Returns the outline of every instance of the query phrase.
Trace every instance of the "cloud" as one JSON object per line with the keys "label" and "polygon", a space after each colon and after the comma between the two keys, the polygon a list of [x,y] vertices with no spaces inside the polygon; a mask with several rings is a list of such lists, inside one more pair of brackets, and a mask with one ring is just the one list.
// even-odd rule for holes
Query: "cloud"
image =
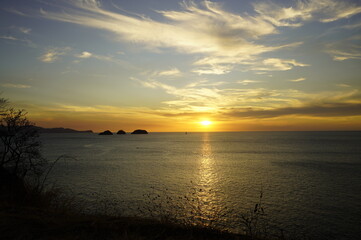
{"label": "cloud", "polygon": [[[144,87],[155,89],[160,89],[171,95],[174,99],[162,102],[167,107],[166,109],[172,113],[185,112],[207,112],[228,111],[224,109],[231,109],[237,106],[243,105],[248,107],[252,106],[256,107],[263,106],[273,107],[276,105],[289,104],[301,101],[305,94],[296,90],[269,90],[261,88],[255,89],[220,88],[227,84],[224,82],[210,82],[206,80],[202,80],[192,84],[188,84],[182,87],[175,87],[153,79],[143,80],[136,78],[131,78],[140,84]],[[244,84],[254,83],[249,80],[244,82]]]}
{"label": "cloud", "polygon": [[92,53],[88,51],[84,51],[80,53],[73,53],[77,51],[69,47],[52,47],[54,48],[47,49],[39,58],[39,60],[43,62],[50,63],[57,61],[62,56],[72,56],[77,58],[79,59],[72,61],[75,63],[79,63],[81,58],[82,59],[88,59],[92,58],[97,60],[110,62],[123,65],[127,65],[129,68],[133,68],[130,65],[120,60],[116,59],[112,56],[100,55]]}
{"label": "cloud", "polygon": [[356,116],[361,116],[361,103],[331,103],[333,104],[313,105],[307,105],[300,107],[288,107],[271,109],[259,110],[253,110],[252,108],[240,109],[226,114],[234,117],[249,118],[272,118],[289,115],[315,116],[316,117],[333,117]]}
{"label": "cloud", "polygon": [[69,47],[65,47],[63,48],[53,48],[46,50],[44,54],[39,57],[39,60],[46,63],[50,63],[55,61],[59,59],[60,56],[64,55],[72,49]]}
{"label": "cloud", "polygon": [[301,78],[293,79],[288,81],[295,82],[300,82],[306,80],[306,78],[302,77]]}
{"label": "cloud", "polygon": [[30,34],[30,33],[32,29],[23,27],[19,27],[18,29],[21,33],[26,34]]}
{"label": "cloud", "polygon": [[357,22],[359,23],[351,24],[350,24],[342,26],[342,28],[348,29],[352,29],[361,28],[361,22]]}
{"label": "cloud", "polygon": [[158,76],[159,77],[178,77],[182,76],[182,73],[179,69],[175,68],[170,68],[172,69],[161,71],[157,71],[152,73],[153,78],[154,77]]}
{"label": "cloud", "polygon": [[347,49],[331,49],[327,50],[327,54],[328,52],[333,58],[333,60],[337,61],[341,61],[353,59],[361,59],[361,51],[359,47],[357,46],[348,46]]}
{"label": "cloud", "polygon": [[326,0],[306,0],[304,1],[297,1],[293,6],[285,7],[279,5],[275,3],[269,2],[258,2],[253,4],[255,11],[266,20],[270,22],[276,26],[298,27],[303,25],[305,21],[309,21],[314,20],[322,22],[330,22],[340,20],[338,19],[348,18],[354,15],[361,13],[361,6],[357,4],[350,1]]}
{"label": "cloud", "polygon": [[11,88],[21,88],[19,89],[31,88],[31,87],[30,85],[18,84],[4,83],[6,84],[1,84],[2,87]]}
{"label": "cloud", "polygon": [[80,54],[76,55],[76,57],[81,58],[90,58],[93,54],[89,52],[85,51],[84,51]]}
{"label": "cloud", "polygon": [[[143,80],[132,78],[144,87],[162,90],[172,96],[172,100],[163,101],[162,113],[181,116],[192,115],[192,113],[203,114],[215,113],[219,118],[230,116],[241,118],[270,118],[289,115],[300,115],[308,117],[317,116],[352,116],[361,115],[360,107],[361,105],[361,94],[358,90],[352,89],[347,89],[340,91],[318,92],[308,93],[293,89],[283,89],[247,88],[243,89],[235,88],[226,88],[226,84],[222,82],[218,82],[212,83],[206,80],[202,80],[194,83],[176,87],[153,79]],[[241,80],[237,82],[244,85],[261,82],[257,80]],[[294,79],[300,81],[304,78]],[[336,113],[339,111],[343,111],[343,113]]]}
{"label": "cloud", "polygon": [[27,14],[25,14],[25,13],[13,8],[7,8],[9,9],[4,9],[7,11],[14,14],[22,16],[27,16]]}
{"label": "cloud", "polygon": [[72,61],[75,63],[79,63],[80,61],[80,59],[96,59],[102,61],[111,62],[117,64],[126,66],[129,68],[135,68],[124,61],[118,59],[113,56],[109,55],[103,55],[92,53],[88,51],[83,51],[83,52],[75,54],[72,55],[76,57],[76,58],[80,58],[79,59]]}
{"label": "cloud", "polygon": [[[316,93],[308,94],[297,91],[291,91],[293,92],[287,95],[290,101],[293,95],[293,101],[284,102],[283,104],[275,104],[276,102],[268,105],[256,106],[240,107],[231,109],[226,115],[235,117],[246,118],[272,118],[290,115],[295,115],[309,117],[334,117],[357,116],[361,116],[361,94],[359,90],[352,89],[354,90],[335,91]],[[277,91],[273,94],[277,95]]]}
{"label": "cloud", "polygon": [[239,83],[243,85],[246,85],[254,83],[259,83],[264,81],[252,80],[240,80],[236,82]]}
{"label": "cloud", "polygon": [[268,46],[257,43],[258,40],[265,36],[278,33],[277,29],[268,21],[259,16],[251,16],[247,14],[236,14],[223,10],[221,4],[205,0],[198,4],[192,1],[182,2],[182,10],[176,11],[156,11],[166,21],[156,21],[146,17],[136,15],[130,16],[107,10],[97,1],[77,1],[68,1],[69,6],[63,6],[61,12],[41,11],[41,16],[48,19],[76,24],[97,29],[105,30],[114,34],[116,40],[141,44],[147,49],[157,51],[171,48],[185,54],[200,54],[204,56],[193,64],[199,67],[192,71],[200,75],[205,74],[226,74],[232,69],[234,65],[241,64],[246,61],[255,60],[255,56],[265,53],[279,50],[288,47],[295,47],[302,43],[294,43],[276,46]]}
{"label": "cloud", "polygon": [[205,66],[200,68],[194,69],[191,71],[198,74],[199,75],[205,75],[203,74],[210,75],[221,75],[225,74],[230,73],[233,67],[229,65],[212,65],[210,66]]}
{"label": "cloud", "polygon": [[[307,64],[300,63],[293,59],[291,60],[276,59],[276,58],[263,59],[256,56],[264,53],[283,49],[296,47],[302,44],[302,41],[293,43],[275,47],[268,47],[264,46],[257,49],[249,49],[250,53],[246,53],[238,55],[232,56],[219,56],[215,55],[202,58],[194,62],[195,66],[203,66],[193,71],[202,74],[224,74],[228,73],[232,70],[235,65],[241,65],[248,70],[259,70],[264,69],[264,71],[279,71],[288,70],[293,68],[293,66],[310,66]],[[272,68],[271,65],[275,65]]]}
{"label": "cloud", "polygon": [[206,79],[200,79],[202,80],[195,81],[191,83],[186,85],[185,88],[203,87],[212,87],[224,85],[229,83],[228,82],[222,81],[220,81],[212,82]]}
{"label": "cloud", "polygon": [[303,67],[310,66],[310,65],[298,62],[294,59],[287,59],[271,58],[267,58],[269,59],[264,59],[261,63],[255,64],[249,69],[253,70],[262,71],[284,71],[289,70],[295,67]]}
{"label": "cloud", "polygon": [[338,61],[342,61],[352,59],[361,59],[361,45],[360,43],[361,39],[361,35],[357,35],[357,36],[331,43],[325,45],[325,52],[332,56],[333,60]]}
{"label": "cloud", "polygon": [[2,35],[4,36],[0,36],[0,39],[10,40],[15,41],[19,41],[19,39],[15,37],[6,35]]}
{"label": "cloud", "polygon": [[352,87],[350,85],[346,84],[336,84],[337,87],[347,88]]}
{"label": "cloud", "polygon": [[17,42],[23,43],[27,46],[30,47],[34,47],[36,46],[31,40],[18,37],[17,37],[10,35],[1,35],[0,38],[1,39]]}
{"label": "cloud", "polygon": [[202,8],[193,2],[182,3],[183,11],[159,11],[157,12],[170,21],[165,23],[155,21],[144,17],[142,18],[132,17],[110,11],[104,10],[97,1],[74,1],[70,3],[72,8],[66,8],[64,12],[59,13],[42,11],[42,16],[46,18],[65,22],[69,22],[95,28],[106,30],[114,33],[119,40],[141,43],[146,45],[150,48],[162,48],[169,47],[176,48],[179,52],[194,53],[217,53],[230,55],[234,55],[235,49],[239,53],[246,51],[250,47],[257,48],[257,46],[246,39],[256,39],[264,35],[275,33],[275,28],[270,24],[264,21],[254,17],[237,15],[224,11],[219,4],[207,1],[203,1]]}

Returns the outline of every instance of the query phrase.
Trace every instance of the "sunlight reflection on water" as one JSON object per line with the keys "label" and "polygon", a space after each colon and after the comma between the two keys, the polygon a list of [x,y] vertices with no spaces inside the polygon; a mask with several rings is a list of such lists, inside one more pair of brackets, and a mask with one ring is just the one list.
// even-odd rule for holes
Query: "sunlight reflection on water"
{"label": "sunlight reflection on water", "polygon": [[199,160],[199,179],[198,183],[199,191],[197,191],[197,197],[199,198],[200,206],[200,211],[197,216],[202,219],[206,225],[215,220],[214,212],[217,202],[221,202],[223,200],[216,197],[215,192],[216,187],[218,184],[218,178],[217,173],[214,167],[214,163],[215,159],[213,157],[211,144],[209,140],[209,133],[204,133],[203,138],[201,157]]}

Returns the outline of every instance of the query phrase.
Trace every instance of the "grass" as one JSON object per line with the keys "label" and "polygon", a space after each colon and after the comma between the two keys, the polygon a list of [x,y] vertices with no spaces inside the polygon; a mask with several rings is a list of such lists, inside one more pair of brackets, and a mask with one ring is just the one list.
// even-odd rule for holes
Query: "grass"
{"label": "grass", "polygon": [[105,215],[97,215],[67,212],[54,211],[51,209],[45,209],[30,207],[9,206],[2,205],[0,212],[0,225],[1,239],[122,239],[126,240],[131,239],[192,239],[250,239],[245,236],[230,233],[208,228],[180,225],[148,219],[125,217],[112,217]]}

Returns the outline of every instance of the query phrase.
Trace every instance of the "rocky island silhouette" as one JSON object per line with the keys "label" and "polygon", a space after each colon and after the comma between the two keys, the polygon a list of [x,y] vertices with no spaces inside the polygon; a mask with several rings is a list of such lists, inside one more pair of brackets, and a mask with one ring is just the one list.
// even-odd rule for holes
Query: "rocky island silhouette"
{"label": "rocky island silhouette", "polygon": [[119,135],[123,135],[127,133],[123,130],[120,130],[116,133]]}
{"label": "rocky island silhouette", "polygon": [[147,134],[149,133],[145,130],[139,129],[135,130],[130,134]]}
{"label": "rocky island silhouette", "polygon": [[98,134],[99,135],[113,135],[113,133],[111,131],[107,130]]}

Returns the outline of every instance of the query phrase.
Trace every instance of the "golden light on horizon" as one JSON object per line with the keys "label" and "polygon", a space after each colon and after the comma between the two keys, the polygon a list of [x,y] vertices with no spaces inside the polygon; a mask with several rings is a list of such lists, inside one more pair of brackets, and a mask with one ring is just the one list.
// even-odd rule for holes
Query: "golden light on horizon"
{"label": "golden light on horizon", "polygon": [[200,124],[204,126],[208,126],[212,124],[212,122],[208,120],[203,120],[205,121],[201,121]]}

